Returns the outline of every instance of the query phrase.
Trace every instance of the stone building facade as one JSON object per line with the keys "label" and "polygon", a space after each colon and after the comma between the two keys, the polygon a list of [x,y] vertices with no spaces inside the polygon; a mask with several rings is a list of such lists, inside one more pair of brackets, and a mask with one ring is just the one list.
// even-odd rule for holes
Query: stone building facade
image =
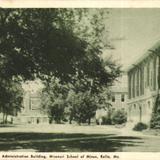
{"label": "stone building facade", "polygon": [[41,97],[39,92],[26,91],[24,92],[23,101],[23,106],[24,106],[21,111],[16,118],[15,121],[17,121],[17,123],[21,123],[36,124],[49,123],[49,120],[47,114],[41,109],[40,105],[41,101]]}
{"label": "stone building facade", "polygon": [[[123,110],[127,111],[127,101],[128,97],[127,82],[127,77],[128,76],[124,75],[123,76],[118,78],[117,81],[115,81],[113,85],[109,88],[110,92],[107,96],[107,101],[111,106],[112,110],[119,110],[123,109]],[[98,109],[96,112],[96,120],[98,120],[102,118],[102,117],[106,117],[108,113],[108,112],[107,108],[105,111],[102,107],[102,109]]]}
{"label": "stone building facade", "polygon": [[158,43],[149,50],[136,62],[129,68],[127,72],[128,72],[128,120],[132,122],[139,122],[149,123],[149,122],[151,118],[152,111],[156,96],[158,93],[158,78],[159,70],[158,72],[159,61],[159,57],[150,50],[154,50],[153,51],[159,46],[159,43]]}
{"label": "stone building facade", "polygon": [[117,86],[113,86],[112,88],[111,86],[111,96],[109,98],[109,102],[115,110],[122,109],[126,110],[127,106],[127,102],[126,104],[128,98],[128,94],[127,89],[126,87]]}

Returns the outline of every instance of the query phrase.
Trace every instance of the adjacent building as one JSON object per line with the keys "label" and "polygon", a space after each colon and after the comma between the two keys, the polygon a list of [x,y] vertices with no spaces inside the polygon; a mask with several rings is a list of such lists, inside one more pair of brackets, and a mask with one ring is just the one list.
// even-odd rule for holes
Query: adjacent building
{"label": "adjacent building", "polygon": [[19,115],[15,118],[15,122],[20,123],[36,124],[43,123],[49,123],[49,120],[47,114],[43,111],[45,110],[41,109],[41,97],[40,92],[36,91],[36,92],[29,91],[25,91],[24,93],[23,100],[23,107],[20,113],[17,114]]}
{"label": "adjacent building", "polygon": [[111,94],[108,98],[109,102],[115,110],[122,109],[126,110],[127,108],[128,91],[127,88],[127,77],[128,76],[124,75],[123,76],[118,78],[110,89],[111,90]]}
{"label": "adjacent building", "polygon": [[[123,110],[127,111],[127,101],[128,97],[127,82],[127,75],[122,75],[124,76],[119,77],[110,88],[109,87],[110,92],[107,96],[107,102],[111,105],[109,106],[113,109],[111,110]],[[103,118],[101,117],[106,117],[108,113],[108,112],[107,108],[106,110],[102,108],[103,109],[98,109],[96,112],[96,120],[100,120]]]}
{"label": "adjacent building", "polygon": [[138,122],[140,121],[148,124],[151,118],[152,111],[155,100],[155,98],[158,93],[158,78],[159,70],[158,72],[159,63],[159,59],[158,55],[151,51],[155,51],[160,45],[159,41],[158,43],[149,50],[129,68],[127,72],[128,74],[128,103],[127,101],[128,107],[128,120],[132,122]]}

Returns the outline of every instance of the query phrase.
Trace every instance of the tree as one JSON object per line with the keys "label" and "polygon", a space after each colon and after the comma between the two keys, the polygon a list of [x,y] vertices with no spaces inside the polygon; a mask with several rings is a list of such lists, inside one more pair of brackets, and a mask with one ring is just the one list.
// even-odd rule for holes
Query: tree
{"label": "tree", "polygon": [[157,82],[158,87],[157,92],[157,97],[156,95],[154,105],[153,107],[152,114],[150,122],[150,128],[160,128],[160,95],[159,91],[160,87],[160,53],[159,55],[160,51],[160,47],[159,47],[154,50],[152,50],[150,51],[158,57],[158,63],[159,61],[158,68],[158,73],[157,80],[158,84]]}
{"label": "tree", "polygon": [[[36,75],[42,79],[50,76],[54,76],[59,78],[63,81],[71,80],[72,76],[76,74],[78,69],[85,72],[85,68],[81,67],[81,61],[86,64],[88,63],[87,59],[88,59],[89,53],[94,56],[92,58],[101,52],[101,47],[99,47],[101,39],[99,34],[103,32],[104,23],[102,26],[103,21],[101,12],[92,13],[89,9],[21,9],[0,9],[0,30],[2,33],[0,37],[0,52],[3,59],[3,69],[1,74],[5,77],[9,77],[21,75],[23,79],[33,79]],[[91,30],[90,36],[91,35],[90,39],[86,39],[85,33],[90,31]],[[80,26],[80,23],[84,24],[79,27],[83,31],[76,30],[77,26]],[[87,23],[84,19],[84,14],[87,19],[88,16]],[[84,33],[84,28],[86,32]],[[86,62],[84,61],[86,58]]]}
{"label": "tree", "polygon": [[57,123],[61,123],[61,122],[65,117],[65,108],[67,105],[66,99],[68,90],[67,86],[65,85],[60,84],[58,79],[52,79],[52,82],[46,84],[44,89],[42,91],[42,96],[41,94],[42,99],[41,103],[42,107],[42,109],[46,111],[46,113],[47,111],[51,124],[53,120]]}
{"label": "tree", "polygon": [[55,78],[54,77],[50,83],[45,83],[45,88],[43,89],[42,96],[42,108],[47,111],[49,117],[52,122],[53,119],[56,123],[60,123],[62,119],[63,120],[68,120],[71,124],[73,120],[79,123],[79,124],[83,123],[87,123],[90,124],[91,120],[95,115],[97,109],[101,109],[101,108],[105,109],[109,107],[110,105],[107,101],[107,94],[106,89],[102,90],[98,92],[92,92],[91,88],[88,87],[88,88],[83,85],[83,83],[80,83],[81,81],[77,84],[78,80],[74,85],[70,83],[65,84],[61,84],[59,80]]}
{"label": "tree", "polygon": [[[95,116],[96,109],[101,106],[96,101],[95,96],[101,100],[102,96],[98,96],[104,86],[110,86],[114,80],[119,76],[121,72],[120,70],[120,66],[118,65],[109,58],[106,62],[101,57],[102,50],[104,47],[102,43],[103,41],[102,35],[104,32],[103,16],[103,12],[96,12],[97,14],[90,11],[88,12],[80,10],[66,10],[65,9],[66,13],[60,13],[60,15],[65,20],[63,24],[58,26],[61,28],[71,28],[74,34],[76,34],[78,38],[80,38],[84,45],[84,54],[75,59],[72,65],[74,69],[74,74],[68,74],[68,71],[66,76],[70,75],[69,81],[65,81],[69,91],[68,94],[68,98],[64,100],[67,104],[68,111],[70,115],[70,123],[74,119],[80,123],[88,121],[90,124],[90,119]],[[56,107],[52,106],[54,104],[53,99],[55,99],[54,95],[53,96],[54,98],[47,100],[51,102],[50,107],[50,111],[57,109],[61,106],[56,105]],[[48,91],[54,93],[57,91],[58,95],[60,91],[56,90],[52,90],[52,87],[46,87],[51,91]],[[47,81],[46,85],[53,85],[52,79],[54,74],[49,81]],[[92,13],[88,15],[90,17],[86,16],[86,13]],[[69,14],[71,16],[65,16]],[[50,97],[51,94],[47,96]],[[59,78],[61,77],[55,76]],[[87,23],[86,21],[87,18]]]}
{"label": "tree", "polygon": [[97,107],[98,109],[98,104],[94,96],[91,97],[89,92],[88,91],[84,92],[74,93],[70,99],[69,99],[71,107],[71,111],[70,115],[73,117],[70,117],[70,123],[72,119],[73,120],[77,121],[80,125],[82,123],[86,123],[90,124],[91,120],[91,117],[92,119],[95,115]]}
{"label": "tree", "polygon": [[115,124],[122,124],[127,122],[127,114],[125,110],[121,109],[119,110],[118,110],[112,113],[114,114],[111,116],[112,123]]}
{"label": "tree", "polygon": [[49,107],[49,115],[50,121],[51,123],[54,119],[56,123],[61,123],[61,122],[64,118],[64,111],[65,107],[64,104],[64,100],[63,100],[58,97],[57,99],[56,97],[56,101],[50,106]]}
{"label": "tree", "polygon": [[88,44],[85,40],[76,35],[78,31],[73,31],[73,26],[77,25],[75,17],[79,16],[85,10],[80,10],[66,9],[0,9],[0,30],[2,34],[0,36],[0,78],[4,81],[12,81],[15,76],[20,81],[33,79],[37,77],[41,78],[42,80],[47,79],[53,76],[57,77],[63,81],[70,81],[73,76],[77,74],[77,70],[80,70],[79,65],[81,61],[85,58],[87,53],[86,51]]}
{"label": "tree", "polygon": [[[15,76],[20,81],[31,80],[37,78],[39,78],[47,83],[51,82],[53,77],[55,77],[59,80],[61,84],[71,84],[78,95],[79,90],[88,91],[93,95],[98,93],[104,85],[111,85],[112,81],[120,74],[120,68],[113,63],[104,61],[101,57],[102,50],[104,49],[105,45],[103,45],[104,39],[103,35],[105,28],[104,14],[104,10],[76,9],[0,9],[0,32],[2,33],[0,36],[0,55],[1,59],[0,64],[0,77],[5,81],[12,81]],[[109,66],[110,70],[106,70],[105,66]],[[51,97],[50,102],[54,102],[55,102]],[[53,92],[53,97],[55,96],[55,92]],[[48,106],[54,105],[51,103]]]}
{"label": "tree", "polygon": [[4,113],[3,114],[3,123],[7,123],[7,116],[10,115],[14,116],[18,114],[16,113],[19,112],[21,110],[22,106],[23,95],[23,91],[20,83],[15,81],[4,81],[0,83],[0,91],[1,89],[0,96],[0,112]]}

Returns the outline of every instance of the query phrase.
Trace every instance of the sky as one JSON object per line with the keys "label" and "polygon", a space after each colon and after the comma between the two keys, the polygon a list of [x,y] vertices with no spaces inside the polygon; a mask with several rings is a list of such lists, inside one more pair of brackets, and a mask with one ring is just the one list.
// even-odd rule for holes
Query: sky
{"label": "sky", "polygon": [[124,69],[126,69],[131,65],[149,49],[159,40],[160,40],[160,9],[109,9],[110,13],[109,12],[109,17],[106,21],[106,25],[108,29],[110,42],[112,43],[115,48],[114,50],[105,50],[103,55],[104,57],[108,55],[108,52],[112,54],[114,59],[117,59],[122,64]]}

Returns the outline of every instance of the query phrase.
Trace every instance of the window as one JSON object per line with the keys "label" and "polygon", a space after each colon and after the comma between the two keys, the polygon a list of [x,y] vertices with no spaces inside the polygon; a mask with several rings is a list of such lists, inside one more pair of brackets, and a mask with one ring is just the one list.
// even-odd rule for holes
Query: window
{"label": "window", "polygon": [[35,110],[39,109],[40,104],[40,100],[39,97],[31,97],[30,100],[30,108],[31,110]]}
{"label": "window", "polygon": [[148,101],[148,106],[149,110],[150,108],[151,104],[150,106],[150,101]]}
{"label": "window", "polygon": [[121,102],[124,102],[125,100],[125,95],[123,93],[121,96]]}
{"label": "window", "polygon": [[113,95],[112,98],[112,102],[115,102],[115,95]]}

